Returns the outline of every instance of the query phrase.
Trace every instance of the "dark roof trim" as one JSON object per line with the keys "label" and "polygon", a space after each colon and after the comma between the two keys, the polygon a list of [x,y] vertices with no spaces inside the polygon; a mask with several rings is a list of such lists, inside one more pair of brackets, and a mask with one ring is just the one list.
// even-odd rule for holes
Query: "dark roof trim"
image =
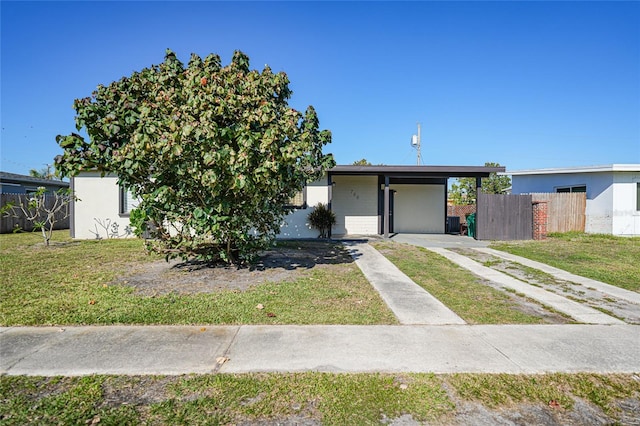
{"label": "dark roof trim", "polygon": [[416,177],[488,177],[490,173],[496,173],[505,172],[505,167],[465,166],[392,166],[390,165],[372,166],[337,165],[328,171],[333,175],[383,175],[403,177],[407,177],[411,176]]}
{"label": "dark roof trim", "polygon": [[48,186],[69,187],[69,182],[64,182],[64,181],[48,179],[36,178],[31,176],[11,173],[5,172],[0,172],[0,182],[4,183],[37,184],[41,186]]}

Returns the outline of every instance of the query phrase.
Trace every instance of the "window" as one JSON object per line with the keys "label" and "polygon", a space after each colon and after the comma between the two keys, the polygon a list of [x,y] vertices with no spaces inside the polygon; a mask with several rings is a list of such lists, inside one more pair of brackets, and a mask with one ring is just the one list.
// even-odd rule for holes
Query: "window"
{"label": "window", "polygon": [[290,198],[284,208],[295,209],[307,209],[306,196],[306,187],[302,190],[297,192],[294,196]]}
{"label": "window", "polygon": [[30,196],[34,194],[38,191],[38,188],[36,187],[25,187],[25,194],[28,196]]}
{"label": "window", "polygon": [[119,212],[121,216],[129,216],[131,210],[137,207],[139,203],[139,200],[133,196],[131,192],[120,186],[120,199],[119,206],[120,204]]}
{"label": "window", "polygon": [[578,185],[580,186],[576,186],[560,187],[556,188],[556,192],[559,193],[586,193],[586,186],[584,185]]}
{"label": "window", "polygon": [[639,211],[640,211],[640,182],[639,182],[635,185],[637,185],[636,204],[636,210]]}

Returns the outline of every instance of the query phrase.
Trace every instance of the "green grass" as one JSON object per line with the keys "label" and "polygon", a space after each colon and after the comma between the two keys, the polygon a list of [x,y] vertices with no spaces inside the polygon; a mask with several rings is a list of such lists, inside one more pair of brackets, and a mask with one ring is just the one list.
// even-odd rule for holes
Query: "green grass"
{"label": "green grass", "polygon": [[357,425],[378,424],[383,416],[394,418],[410,412],[416,420],[432,420],[452,410],[453,406],[435,375],[408,375],[300,373],[296,374],[256,374],[159,377],[92,376],[80,378],[0,377],[0,398],[3,402],[0,412],[0,421],[4,424],[87,424],[98,417],[101,424],[138,424],[142,423],[174,425],[233,424],[239,421],[276,420],[294,416],[321,420],[323,425]]}
{"label": "green grass", "polygon": [[633,291],[640,292],[640,268],[638,264],[640,257],[640,237],[629,238],[606,235],[576,233],[552,234],[544,241],[494,242],[490,247],[541,262],[583,276]]}
{"label": "green grass", "polygon": [[520,403],[539,405],[553,416],[552,400],[563,410],[572,410],[576,398],[581,398],[593,407],[599,408],[614,422],[623,416],[618,401],[640,398],[640,380],[634,375],[558,374],[539,375],[475,374],[435,375],[431,374],[336,374],[307,372],[282,374],[269,373],[174,376],[124,376],[46,377],[0,376],[0,425],[42,424],[78,424],[127,425],[142,424],[175,425],[232,424],[248,422],[283,422],[289,419],[311,419],[326,425],[367,425],[387,423],[404,415],[410,415],[415,422],[445,423],[455,416],[457,401],[476,403],[496,412],[517,408]]}
{"label": "green grass", "polygon": [[409,245],[390,242],[377,242],[372,245],[377,249],[409,277],[452,310],[470,324],[533,324],[545,322],[542,318],[519,311],[510,297],[503,292],[480,283],[475,275],[459,267],[443,257],[426,249]]}
{"label": "green grass", "polygon": [[[0,236],[0,261],[3,269],[2,284],[0,288],[0,325],[7,326],[21,325],[148,324],[396,324],[395,318],[354,263],[331,265],[321,268],[312,268],[294,281],[259,285],[243,292],[228,290],[210,294],[150,296],[134,295],[134,289],[123,285],[113,285],[114,280],[141,263],[158,259],[147,255],[140,240],[130,239],[94,241],[70,241],[66,231],[55,232],[53,247],[43,247],[37,234],[9,234]],[[255,309],[258,304],[263,304],[264,310]]]}

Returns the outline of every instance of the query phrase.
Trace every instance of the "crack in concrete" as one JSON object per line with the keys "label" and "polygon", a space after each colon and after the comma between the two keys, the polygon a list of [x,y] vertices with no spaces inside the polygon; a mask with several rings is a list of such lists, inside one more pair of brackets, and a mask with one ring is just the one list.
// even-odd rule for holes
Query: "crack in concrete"
{"label": "crack in concrete", "polygon": [[[221,357],[226,358],[230,351],[232,346],[235,342],[240,331],[243,326],[241,325],[237,327],[237,328],[234,334],[230,340],[228,344],[222,353]],[[221,363],[217,361],[218,356],[216,358],[215,365],[212,371],[213,374],[217,374],[220,370],[227,362],[232,361],[232,359],[228,359]]]}

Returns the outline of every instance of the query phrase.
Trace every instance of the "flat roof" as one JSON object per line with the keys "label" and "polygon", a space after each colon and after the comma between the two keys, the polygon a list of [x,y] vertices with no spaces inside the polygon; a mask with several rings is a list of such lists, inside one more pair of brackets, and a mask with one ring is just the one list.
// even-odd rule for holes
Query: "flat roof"
{"label": "flat roof", "polygon": [[583,166],[563,168],[546,168],[509,171],[504,174],[515,176],[520,175],[535,175],[558,174],[596,173],[611,172],[640,172],[640,164],[609,164],[607,165]]}
{"label": "flat roof", "polygon": [[366,166],[356,165],[338,165],[329,170],[329,173],[336,175],[381,175],[413,177],[488,177],[490,173],[498,173],[505,172],[505,167],[465,166],[424,165],[426,166],[388,165]]}
{"label": "flat roof", "polygon": [[24,175],[0,171],[0,182],[5,183],[33,184],[39,184],[42,186],[52,186],[67,187],[69,186],[69,182],[59,180],[38,178],[27,175]]}

